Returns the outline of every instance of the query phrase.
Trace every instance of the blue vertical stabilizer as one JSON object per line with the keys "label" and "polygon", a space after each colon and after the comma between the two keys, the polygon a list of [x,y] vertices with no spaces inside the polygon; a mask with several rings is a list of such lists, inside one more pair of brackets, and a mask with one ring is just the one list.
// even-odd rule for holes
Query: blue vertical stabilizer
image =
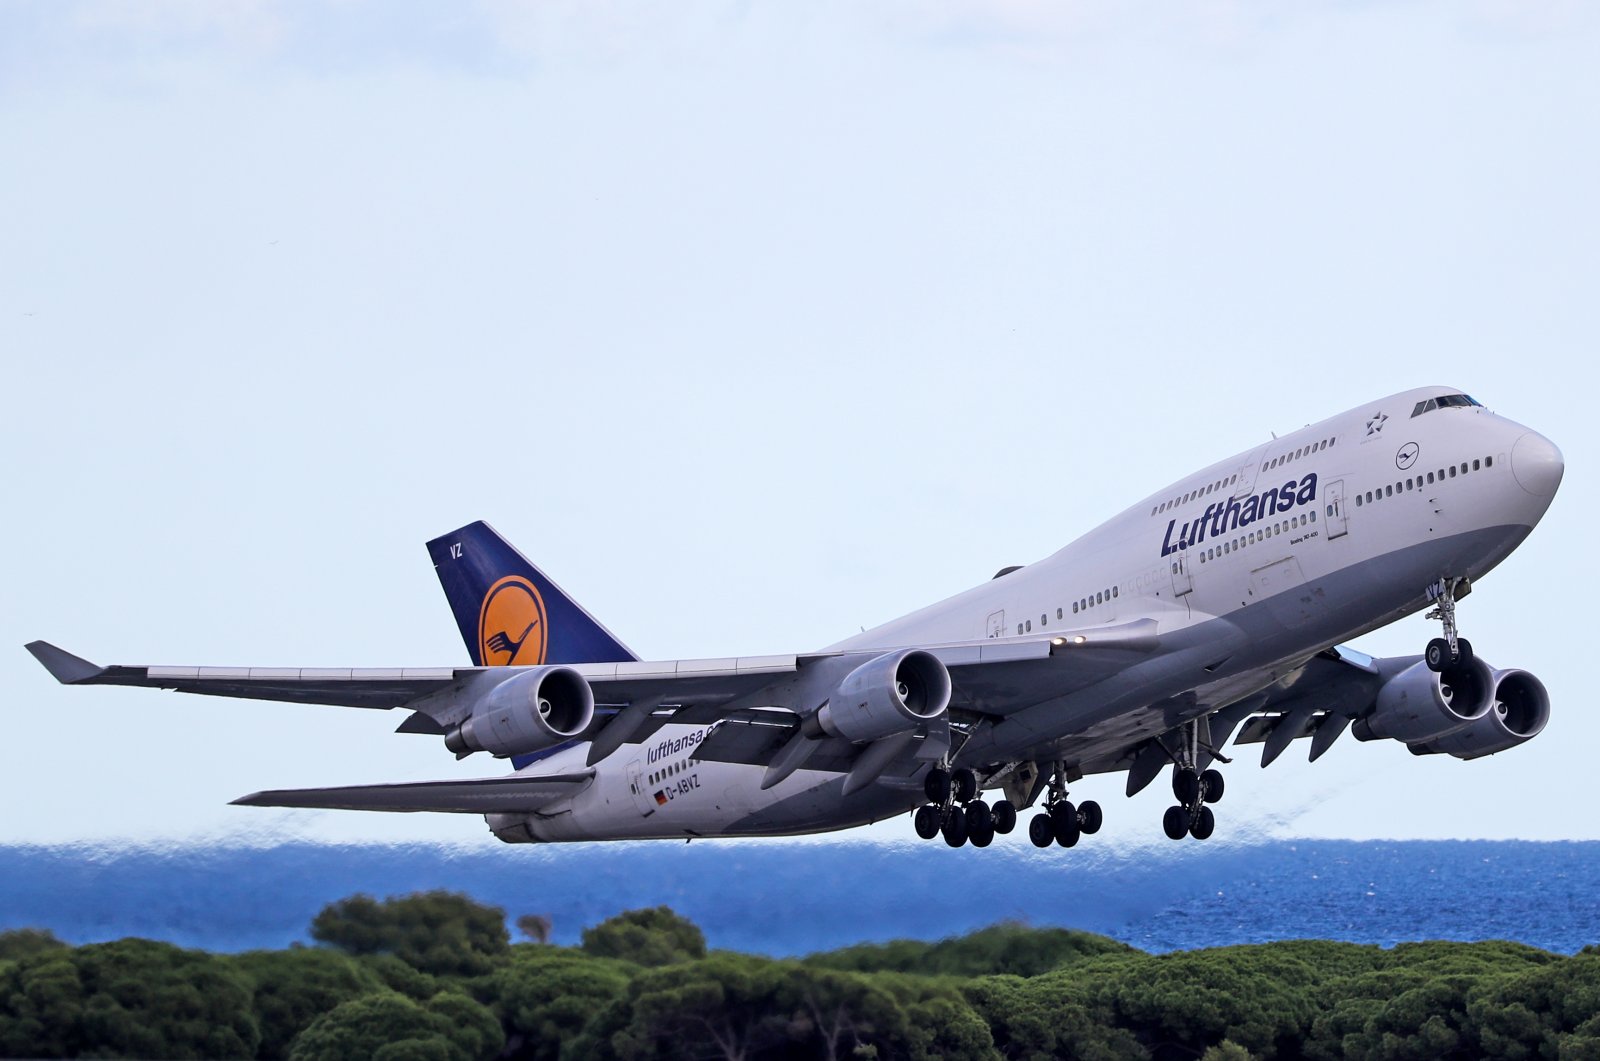
{"label": "blue vertical stabilizer", "polygon": [[427,542],[428,551],[475,666],[596,663],[637,660],[634,654],[485,522],[478,521]]}

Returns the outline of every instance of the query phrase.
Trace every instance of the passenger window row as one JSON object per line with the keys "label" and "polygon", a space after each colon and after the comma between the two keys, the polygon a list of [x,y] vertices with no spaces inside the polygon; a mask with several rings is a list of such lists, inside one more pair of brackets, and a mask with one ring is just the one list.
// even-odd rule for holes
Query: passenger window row
{"label": "passenger window row", "polygon": [[1278,521],[1260,530],[1247,533],[1200,551],[1199,558],[1202,564],[1212,561],[1241,549],[1267,540],[1294,529],[1316,522],[1318,516],[1314,510],[1282,521]]}
{"label": "passenger window row", "polygon": [[[1114,586],[1109,589],[1098,591],[1094,594],[1080,599],[1071,604],[1072,614],[1084,613],[1096,605],[1101,605],[1120,597],[1120,587]],[[1032,631],[1032,621],[1028,620],[1017,625],[1017,634],[1021,635]],[[1040,620],[1041,629],[1047,627],[1049,619],[1048,613],[1042,613]],[[1060,621],[1065,618],[1065,608],[1057,607],[1055,618]]]}
{"label": "passenger window row", "polygon": [[687,769],[689,765],[687,760],[684,760],[652,773],[649,777],[649,784],[656,784]]}
{"label": "passenger window row", "polygon": [[1321,440],[1315,443],[1298,448],[1294,451],[1283,454],[1268,461],[1262,465],[1262,472],[1268,471],[1313,453],[1319,452],[1334,445],[1337,439],[1331,438]]}
{"label": "passenger window row", "polygon": [[1194,489],[1163,502],[1153,507],[1152,516],[1157,515],[1174,507],[1205,496],[1237,482],[1238,476],[1236,474]]}
{"label": "passenger window row", "polygon": [[1420,475],[1355,495],[1355,504],[1359,507],[1443,481],[1493,467],[1493,457],[1489,456],[1434,471],[1427,472],[1425,477]]}

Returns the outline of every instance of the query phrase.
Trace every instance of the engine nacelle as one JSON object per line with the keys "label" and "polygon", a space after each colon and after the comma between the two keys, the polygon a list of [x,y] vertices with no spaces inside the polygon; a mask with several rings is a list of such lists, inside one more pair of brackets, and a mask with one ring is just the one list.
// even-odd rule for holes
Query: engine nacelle
{"label": "engine nacelle", "polygon": [[938,658],[924,650],[909,650],[881,655],[850,672],[826,704],[804,721],[803,730],[809,737],[838,736],[859,744],[906,731],[941,716],[948,708],[953,686],[947,670]]}
{"label": "engine nacelle", "polygon": [[1380,689],[1373,712],[1353,723],[1352,732],[1360,741],[1391,738],[1410,744],[1429,742],[1466,727],[1483,717],[1490,710],[1495,684],[1494,675],[1486,664],[1475,658],[1442,674],[1433,672],[1421,661],[1388,679]]}
{"label": "engine nacelle", "polygon": [[1446,753],[1467,760],[1509,749],[1537,736],[1545,728],[1550,716],[1549,694],[1541,681],[1526,671],[1513,669],[1494,672],[1495,687],[1491,709],[1483,717],[1461,729],[1430,742],[1412,746],[1411,750],[1418,754]]}
{"label": "engine nacelle", "polygon": [[498,684],[474,706],[471,716],[446,734],[445,745],[460,757],[476,751],[488,751],[500,758],[540,751],[577,736],[589,726],[594,714],[594,695],[586,680],[577,671],[561,666],[531,667]]}

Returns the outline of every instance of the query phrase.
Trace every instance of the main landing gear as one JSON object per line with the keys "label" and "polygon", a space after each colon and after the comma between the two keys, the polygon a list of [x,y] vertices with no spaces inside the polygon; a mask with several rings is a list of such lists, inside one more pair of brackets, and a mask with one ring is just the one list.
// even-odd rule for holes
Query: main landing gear
{"label": "main landing gear", "polygon": [[1016,826],[1017,813],[1010,801],[1002,800],[991,806],[978,797],[979,787],[976,775],[969,767],[952,771],[936,766],[926,776],[924,790],[929,802],[918,808],[914,815],[914,826],[919,837],[929,840],[941,835],[950,847],[960,847],[970,841],[974,847],[988,847],[996,835],[1009,834]]}
{"label": "main landing gear", "polygon": [[1174,758],[1172,789],[1178,805],[1169,807],[1163,818],[1163,830],[1170,839],[1179,840],[1187,835],[1199,840],[1208,839],[1214,832],[1216,823],[1214,813],[1209,805],[1221,801],[1225,786],[1222,774],[1214,769],[1196,770],[1201,748],[1198,722],[1188,723],[1183,749]]}
{"label": "main landing gear", "polygon": [[1209,805],[1220,801],[1224,790],[1224,780],[1220,772],[1214,769],[1196,772],[1192,766],[1174,766],[1172,788],[1179,805],[1169,807],[1163,818],[1163,828],[1169,839],[1178,840],[1188,835],[1200,840],[1208,839],[1215,830],[1215,816]]}
{"label": "main landing gear", "polygon": [[1455,609],[1456,602],[1470,593],[1470,581],[1465,578],[1441,579],[1428,587],[1426,596],[1437,605],[1425,618],[1442,621],[1444,636],[1430,641],[1425,651],[1425,660],[1429,669],[1437,673],[1465,664],[1474,658],[1470,642],[1458,636]]}
{"label": "main landing gear", "polygon": [[1055,843],[1063,847],[1074,847],[1082,835],[1091,835],[1099,831],[1103,822],[1103,815],[1098,802],[1087,800],[1076,806],[1067,798],[1063,765],[1056,761],[1053,768],[1044,809],[1032,818],[1029,824],[1029,839],[1036,847],[1045,848]]}

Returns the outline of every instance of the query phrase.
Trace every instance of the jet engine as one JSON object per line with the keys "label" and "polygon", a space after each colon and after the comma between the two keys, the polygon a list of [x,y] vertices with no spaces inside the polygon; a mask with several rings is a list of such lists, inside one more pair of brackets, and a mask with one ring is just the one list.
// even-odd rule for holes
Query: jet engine
{"label": "jet engine", "polygon": [[1373,710],[1366,716],[1355,721],[1351,732],[1360,740],[1391,738],[1410,744],[1425,743],[1445,736],[1476,722],[1489,712],[1495,687],[1495,674],[1480,660],[1474,658],[1443,673],[1434,673],[1420,660],[1386,681],[1380,689]]}
{"label": "jet engine", "polygon": [[944,714],[949,704],[953,688],[947,669],[937,657],[923,650],[909,650],[884,654],[856,668],[848,674],[828,701],[813,715],[806,719],[802,730],[810,737],[837,736],[859,744],[907,731]]}
{"label": "jet engine", "polygon": [[1550,703],[1547,690],[1541,681],[1526,671],[1513,669],[1496,672],[1492,707],[1482,717],[1463,728],[1427,743],[1412,745],[1411,750],[1417,754],[1447,753],[1461,759],[1472,759],[1512,748],[1538,735],[1549,721]]}
{"label": "jet engine", "polygon": [[531,667],[498,684],[474,706],[471,716],[445,734],[445,745],[460,758],[477,751],[488,751],[500,758],[539,751],[577,736],[589,726],[594,714],[594,695],[586,680],[577,671],[561,666]]}

